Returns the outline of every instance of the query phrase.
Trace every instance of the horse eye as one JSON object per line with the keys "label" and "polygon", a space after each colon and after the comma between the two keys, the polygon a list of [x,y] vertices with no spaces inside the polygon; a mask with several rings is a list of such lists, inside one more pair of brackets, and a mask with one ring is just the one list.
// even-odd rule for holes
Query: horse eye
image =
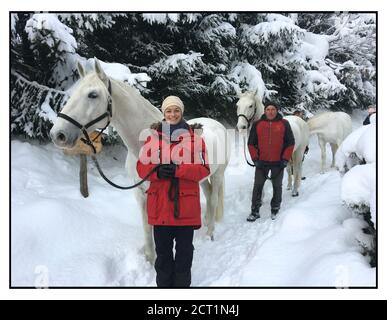
{"label": "horse eye", "polygon": [[88,94],[88,98],[94,99],[98,97],[98,94],[95,92],[93,91]]}
{"label": "horse eye", "polygon": [[252,106],[252,105],[250,105],[249,107],[251,110]]}

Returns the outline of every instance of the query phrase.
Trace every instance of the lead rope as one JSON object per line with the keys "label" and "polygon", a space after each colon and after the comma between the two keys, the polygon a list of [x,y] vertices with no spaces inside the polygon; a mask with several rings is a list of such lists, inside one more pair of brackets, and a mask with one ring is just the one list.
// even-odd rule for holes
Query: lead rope
{"label": "lead rope", "polygon": [[[248,158],[247,160],[246,149],[246,138],[244,137],[243,136],[244,153],[245,159],[248,165],[252,167],[255,167],[255,165],[249,162]],[[266,176],[266,180],[272,180],[277,178],[281,173],[284,169],[283,167],[277,174],[275,177],[274,177],[267,175]],[[270,172],[271,174],[271,169]]]}
{"label": "lead rope", "polygon": [[96,166],[99,173],[104,180],[109,184],[114,187],[119,189],[126,190],[132,189],[137,187],[146,181],[160,166],[160,164],[157,164],[142,180],[135,184],[130,186],[121,186],[116,184],[107,178],[100,167],[100,166],[97,159],[96,158],[95,154],[92,154],[91,157],[93,161]]}
{"label": "lead rope", "polygon": [[243,140],[244,152],[244,156],[247,164],[252,167],[255,167],[255,165],[249,162],[248,158],[247,160],[246,149],[246,138],[244,135]]}

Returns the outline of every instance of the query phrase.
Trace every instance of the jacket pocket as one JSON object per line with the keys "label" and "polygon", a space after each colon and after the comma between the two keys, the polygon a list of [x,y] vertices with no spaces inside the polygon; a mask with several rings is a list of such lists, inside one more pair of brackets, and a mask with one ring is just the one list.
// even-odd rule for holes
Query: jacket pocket
{"label": "jacket pocket", "polygon": [[200,201],[200,196],[199,191],[195,190],[185,190],[179,192],[179,218],[184,219],[195,219],[198,215],[199,217],[201,212]]}
{"label": "jacket pocket", "polygon": [[158,191],[154,191],[148,190],[147,193],[147,209],[148,217],[152,219],[156,219],[159,216],[160,212],[160,206],[159,195]]}

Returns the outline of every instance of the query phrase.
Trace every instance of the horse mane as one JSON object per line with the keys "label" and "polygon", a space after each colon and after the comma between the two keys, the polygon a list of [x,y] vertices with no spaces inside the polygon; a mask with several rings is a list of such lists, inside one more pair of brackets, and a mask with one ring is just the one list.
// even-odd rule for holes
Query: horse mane
{"label": "horse mane", "polygon": [[261,105],[263,109],[262,98],[259,94],[254,92],[250,90],[248,90],[240,94],[240,98],[248,96],[251,96],[254,101],[255,101],[256,105]]}
{"label": "horse mane", "polygon": [[144,97],[134,88],[126,82],[114,79],[113,79],[109,77],[109,80],[112,81],[120,87],[123,91],[140,99],[141,99],[144,104],[144,106],[148,108],[153,111],[154,111],[156,110],[161,111],[151,103]]}

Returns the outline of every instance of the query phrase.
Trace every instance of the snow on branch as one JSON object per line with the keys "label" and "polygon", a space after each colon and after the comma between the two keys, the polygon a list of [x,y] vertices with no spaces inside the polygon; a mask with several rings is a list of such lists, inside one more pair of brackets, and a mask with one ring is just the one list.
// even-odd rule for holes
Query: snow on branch
{"label": "snow on branch", "polygon": [[69,98],[65,92],[46,87],[35,82],[31,82],[14,72],[11,75],[11,134],[22,134],[34,139],[45,140],[49,138],[49,131],[55,118],[57,113]]}

